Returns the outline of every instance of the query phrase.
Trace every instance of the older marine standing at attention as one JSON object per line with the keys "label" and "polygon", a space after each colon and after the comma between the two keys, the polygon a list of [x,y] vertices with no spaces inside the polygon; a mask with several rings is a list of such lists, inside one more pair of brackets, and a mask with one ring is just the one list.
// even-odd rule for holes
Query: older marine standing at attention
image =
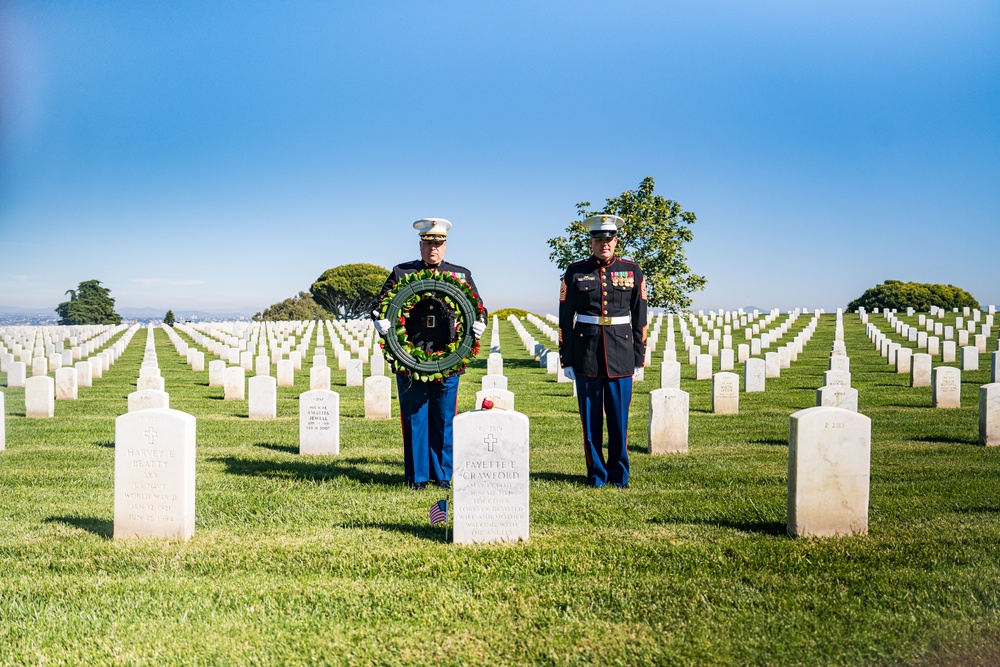
{"label": "older marine standing at attention", "polygon": [[[559,322],[560,361],[567,377],[576,381],[580,416],[582,422],[588,486],[599,487],[609,484],[627,488],[630,474],[627,447],[627,434],[633,375],[644,363],[647,322],[647,299],[645,278],[639,266],[633,261],[615,256],[618,229],[625,221],[615,215],[596,215],[585,219],[584,224],[590,231],[591,257],[568,266],[560,287]],[[608,439],[607,459],[602,452],[604,415],[607,415]]]}
{"label": "older marine standing at attention", "polygon": [[[406,485],[415,490],[425,489],[428,483],[448,489],[452,478],[453,422],[456,413],[459,381],[458,374],[436,381],[420,381],[398,372],[396,376],[404,445],[404,474]],[[412,223],[420,237],[420,259],[396,265],[385,282],[379,297],[379,302],[403,276],[424,270],[447,273],[469,285],[474,292],[478,293],[469,268],[444,262],[448,230],[453,226],[450,221],[439,218],[425,218]],[[436,298],[425,298],[415,305],[408,317],[410,324],[407,329],[413,343],[428,352],[441,352],[453,338],[456,325],[454,313]],[[378,319],[377,311],[372,313],[377,332],[384,338],[392,325],[386,320]],[[485,323],[477,320],[470,326],[477,340],[485,330]]]}

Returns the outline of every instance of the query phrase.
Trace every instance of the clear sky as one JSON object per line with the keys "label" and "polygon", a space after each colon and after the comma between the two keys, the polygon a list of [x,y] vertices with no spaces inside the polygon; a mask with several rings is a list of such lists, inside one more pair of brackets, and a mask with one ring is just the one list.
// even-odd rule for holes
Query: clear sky
{"label": "clear sky", "polygon": [[597,205],[653,175],[658,192],[698,214],[687,256],[692,270],[707,277],[708,287],[694,295],[694,308],[836,308],[885,279],[948,283],[965,288],[984,304],[1000,304],[1000,2],[986,1],[634,2],[423,2],[7,2],[0,3],[0,306],[53,308],[81,280],[100,279],[122,307],[255,311],[307,288],[324,270],[344,263],[369,262],[387,267],[418,256],[414,219],[443,216],[454,222],[446,259],[471,268],[487,305],[555,312],[559,272],[548,260],[547,238],[561,234],[584,199]]}

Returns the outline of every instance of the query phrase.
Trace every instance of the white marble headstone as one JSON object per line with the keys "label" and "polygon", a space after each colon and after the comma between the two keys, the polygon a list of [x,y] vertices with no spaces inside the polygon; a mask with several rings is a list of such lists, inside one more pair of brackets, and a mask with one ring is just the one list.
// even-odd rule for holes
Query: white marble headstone
{"label": "white marble headstone", "polygon": [[166,392],[155,390],[141,390],[129,394],[127,398],[128,402],[128,413],[146,409],[169,409],[169,396]]}
{"label": "white marble headstone", "polygon": [[391,392],[392,380],[383,374],[376,376],[370,376],[364,380],[364,411],[366,419],[386,419],[391,418]]}
{"label": "white marble headstone", "polygon": [[7,386],[11,388],[15,388],[24,387],[26,379],[26,366],[23,362],[17,361],[8,363]]}
{"label": "white marble headstone", "polygon": [[677,388],[663,388],[650,392],[648,450],[649,454],[688,453],[689,414],[689,394]]}
{"label": "white marble headstone", "polygon": [[506,390],[508,389],[508,378],[503,375],[491,375],[487,374],[482,377],[481,384],[481,388],[484,390],[492,388],[498,388]]}
{"label": "white marble headstone", "polygon": [[712,356],[708,354],[699,354],[696,358],[696,380],[707,380],[712,378],[713,362]]}
{"label": "white marble headstone", "polygon": [[359,358],[352,358],[347,362],[346,371],[346,387],[363,386],[363,361]]}
{"label": "white marble headstone", "polygon": [[913,355],[911,359],[910,382],[910,387],[931,387],[932,355],[928,353],[918,353]]}
{"label": "white marble headstone", "polygon": [[712,412],[716,414],[739,414],[739,377],[736,373],[726,372],[718,372],[713,377]]}
{"label": "white marble headstone", "polygon": [[791,535],[805,537],[867,534],[870,481],[871,421],[866,415],[835,407],[813,407],[791,414],[788,471],[788,515],[787,532]]}
{"label": "white marble headstone", "polygon": [[225,379],[226,361],[220,359],[210,361],[208,365],[209,369],[209,387],[224,387]]}
{"label": "white marble headstone", "polygon": [[25,380],[24,385],[26,413],[27,418],[50,418],[54,416],[55,383],[53,378],[46,375],[34,376]]}
{"label": "white marble headstone", "polygon": [[149,537],[172,538],[186,540],[193,537],[195,525],[195,478],[196,420],[192,415],[175,410],[159,408],[131,412],[116,418],[115,433],[114,538]]}
{"label": "white marble headstone", "polygon": [[326,366],[321,366],[313,365],[310,370],[310,390],[322,390],[329,391],[331,384],[331,369]]}
{"label": "white marble headstone", "polygon": [[766,375],[765,360],[755,357],[751,357],[744,362],[744,393],[765,392]]}
{"label": "white marble headstone", "polygon": [[250,378],[248,382],[249,387],[248,413],[249,419],[260,420],[274,419],[277,415],[277,380],[273,376],[261,374]]}
{"label": "white marble headstone", "polygon": [[227,367],[224,372],[224,400],[246,400],[246,370],[241,366],[234,366],[232,367]]}
{"label": "white marble headstone", "polygon": [[975,371],[979,370],[979,350],[974,346],[963,346],[961,349],[961,371]]}
{"label": "white marble headstone", "polygon": [[851,373],[846,371],[838,371],[830,370],[824,372],[824,386],[839,385],[849,387],[851,386]]}
{"label": "white marble headstone", "polygon": [[529,537],[529,419],[516,411],[480,410],[460,414],[454,420],[454,473],[453,478],[454,542],[458,544],[527,541]]}
{"label": "white marble headstone", "polygon": [[483,399],[488,399],[493,402],[493,407],[497,409],[510,410],[514,410],[514,393],[498,386],[492,386],[477,392],[475,400],[476,410],[482,409]]}
{"label": "white marble headstone", "polygon": [[776,352],[768,352],[764,354],[765,370],[765,378],[779,378],[781,366],[779,354]]}
{"label": "white marble headstone", "polygon": [[932,406],[936,408],[961,408],[961,371],[957,368],[945,366],[940,366],[932,369],[931,378],[932,400]]}
{"label": "white marble headstone", "polygon": [[77,372],[74,367],[61,367],[56,370],[55,375],[56,400],[77,400],[78,396],[78,381]]}
{"label": "white marble headstone", "polygon": [[681,371],[681,366],[680,362],[674,361],[662,361],[660,369],[660,388],[667,389],[680,389]]}
{"label": "white marble headstone", "polygon": [[503,375],[503,358],[500,353],[490,353],[487,362],[487,374],[494,375]]}
{"label": "white marble headstone", "polygon": [[848,386],[832,384],[817,389],[817,394],[816,405],[819,407],[836,407],[858,412],[858,390]]}
{"label": "white marble headstone", "polygon": [[92,368],[88,361],[77,361],[74,366],[77,373],[77,381],[78,387],[92,387],[93,383],[92,372]]}
{"label": "white marble headstone", "polygon": [[330,390],[316,389],[299,394],[299,453],[305,455],[338,455],[340,443],[339,414],[339,394]]}
{"label": "white marble headstone", "polygon": [[[1000,383],[992,383],[980,386],[979,397],[979,444],[986,446],[1000,446]],[[2,395],[0,395],[0,410],[2,410]]]}

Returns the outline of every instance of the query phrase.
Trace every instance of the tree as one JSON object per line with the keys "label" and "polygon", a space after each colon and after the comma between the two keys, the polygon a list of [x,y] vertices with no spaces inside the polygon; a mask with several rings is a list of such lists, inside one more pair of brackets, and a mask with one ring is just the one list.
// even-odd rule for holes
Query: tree
{"label": "tree", "polygon": [[351,319],[368,315],[374,305],[383,285],[389,274],[389,270],[372,264],[358,263],[338,266],[327,270],[312,285],[310,290],[315,301],[336,317]]}
{"label": "tree", "polygon": [[175,324],[175,317],[173,311],[168,309],[164,317],[163,322],[165,325],[172,326]]}
{"label": "tree", "polygon": [[255,314],[252,319],[256,321],[298,320],[328,319],[333,317],[329,312],[315,301],[309,292],[300,292],[297,296],[291,297],[270,306],[263,311]]}
{"label": "tree", "polygon": [[77,290],[69,290],[65,293],[70,295],[69,301],[60,303],[55,309],[60,318],[59,325],[112,324],[121,324],[121,317],[114,310],[115,299],[111,298],[109,289],[101,286],[100,280],[90,280],[79,283]]}
{"label": "tree", "polygon": [[594,214],[612,214],[620,216],[625,222],[620,230],[616,254],[629,257],[640,265],[646,277],[649,305],[677,311],[691,306],[690,293],[704,288],[706,281],[704,277],[692,273],[686,263],[684,244],[694,239],[690,226],[697,220],[694,212],[686,211],[676,202],[654,194],[654,178],[646,177],[636,190],[629,190],[616,197],[607,199],[605,207],[599,211],[589,211],[590,202],[581,202],[576,206],[580,220],[571,222],[566,229],[567,235],[548,239],[547,243],[552,251],[548,257],[563,271],[572,263],[591,255],[589,233],[581,221]]}
{"label": "tree", "polygon": [[950,285],[904,282],[896,280],[886,280],[885,282],[865,291],[862,296],[850,302],[847,307],[849,311],[855,311],[862,307],[869,311],[875,308],[886,309],[903,309],[911,307],[918,311],[929,311],[932,305],[947,309],[968,307],[979,308],[979,303],[971,294],[960,288]]}

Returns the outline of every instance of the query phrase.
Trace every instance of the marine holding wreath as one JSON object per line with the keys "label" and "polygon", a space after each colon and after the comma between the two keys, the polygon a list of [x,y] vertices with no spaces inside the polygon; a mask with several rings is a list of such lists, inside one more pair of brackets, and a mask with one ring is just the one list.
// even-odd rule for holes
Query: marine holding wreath
{"label": "marine holding wreath", "polygon": [[[591,256],[568,267],[560,285],[559,326],[560,361],[567,377],[576,381],[579,410],[582,423],[588,486],[599,487],[609,484],[627,488],[630,474],[627,446],[628,417],[632,394],[633,374],[644,365],[647,324],[647,294],[644,274],[635,262],[615,255],[618,229],[624,221],[615,215],[596,215],[586,219],[583,224],[590,229]],[[607,418],[608,442],[606,460],[603,452],[604,414]]]}
{"label": "marine holding wreath", "polygon": [[456,413],[459,377],[468,361],[479,351],[478,339],[485,330],[486,313],[469,269],[444,261],[448,232],[453,224],[442,218],[425,218],[412,223],[420,237],[420,259],[396,265],[383,286],[373,318],[396,377],[404,446],[404,476],[409,488],[422,490],[430,483],[449,489],[452,477],[453,421]]}

